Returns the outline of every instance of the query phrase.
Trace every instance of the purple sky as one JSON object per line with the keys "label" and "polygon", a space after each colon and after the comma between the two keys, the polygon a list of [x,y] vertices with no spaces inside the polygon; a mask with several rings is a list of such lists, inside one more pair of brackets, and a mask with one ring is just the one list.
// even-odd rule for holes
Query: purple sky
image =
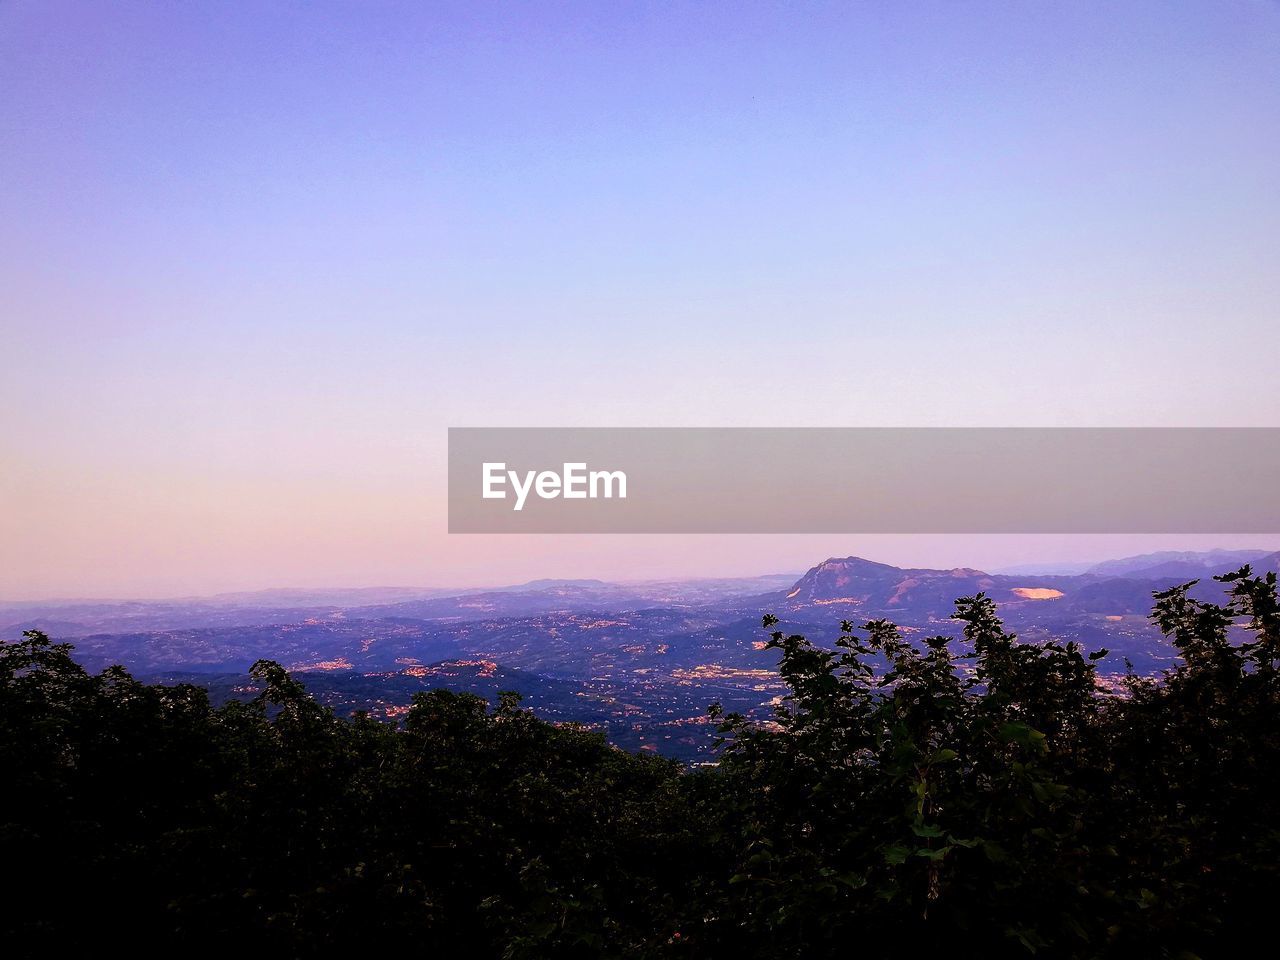
{"label": "purple sky", "polygon": [[450,537],[444,533],[447,425],[1279,425],[1280,5],[1273,2],[1005,4],[84,4],[10,1],[0,7],[0,597],[182,594],[269,586],[492,583],[544,576],[637,577],[797,570],[832,554],[860,553],[898,563],[986,566],[1245,542],[1244,538]]}

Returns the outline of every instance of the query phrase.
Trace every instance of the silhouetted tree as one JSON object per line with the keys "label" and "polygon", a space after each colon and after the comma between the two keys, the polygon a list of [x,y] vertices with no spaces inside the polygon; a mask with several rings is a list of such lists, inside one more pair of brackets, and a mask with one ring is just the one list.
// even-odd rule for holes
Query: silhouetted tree
{"label": "silhouetted tree", "polygon": [[0,926],[11,952],[42,955],[100,948],[120,929],[145,949],[230,949],[305,957],[377,949],[488,957],[884,957],[927,952],[950,956],[1147,957],[1233,956],[1270,935],[1269,909],[1280,888],[1280,619],[1275,574],[1256,577],[1248,567],[1224,576],[1225,603],[1194,600],[1190,583],[1156,594],[1153,618],[1179,651],[1180,661],[1158,678],[1127,677],[1118,694],[1099,688],[1094,654],[1073,643],[1023,643],[1007,631],[983,594],[956,602],[962,640],[912,639],[886,620],[846,624],[830,649],[776,630],[768,642],[790,691],[767,724],[712,710],[722,735],[720,764],[700,771],[612,748],[599,733],[540,721],[509,693],[492,706],[479,697],[440,690],[418,695],[401,723],[336,718],[278,664],[261,660],[251,669],[259,694],[215,708],[201,687],[140,684],[119,666],[91,676],[73,660],[71,648],[34,631],[0,649],[0,848],[7,886]]}

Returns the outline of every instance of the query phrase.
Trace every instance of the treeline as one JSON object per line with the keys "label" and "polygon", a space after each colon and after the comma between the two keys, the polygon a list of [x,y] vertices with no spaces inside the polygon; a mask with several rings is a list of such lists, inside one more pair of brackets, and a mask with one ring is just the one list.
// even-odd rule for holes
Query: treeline
{"label": "treeline", "polygon": [[771,635],[791,694],[766,726],[714,711],[724,739],[719,766],[696,771],[611,748],[599,734],[538,721],[510,695],[493,708],[476,696],[440,691],[419,695],[399,727],[360,716],[338,720],[274,662],[254,665],[260,694],[214,709],[200,687],[142,685],[118,667],[90,676],[71,658],[71,648],[35,632],[0,648],[0,853],[6,887],[0,926],[8,950],[42,956],[115,947],[301,956],[405,952],[428,956],[526,958],[662,957],[813,958],[857,956],[1228,957],[1271,941],[1280,857],[1280,624],[1275,574],[1257,577],[1247,567],[1224,577],[1230,599],[1221,606],[1189,598],[1187,585],[1156,595],[1153,617],[1182,654],[1180,664],[1158,680],[1129,676],[1118,694],[1098,690],[1093,654],[1070,643],[1022,644],[1004,630],[991,601],[981,595],[957,601],[964,649],[937,638],[912,643],[887,621],[848,625],[834,649],[818,648],[799,636]]}

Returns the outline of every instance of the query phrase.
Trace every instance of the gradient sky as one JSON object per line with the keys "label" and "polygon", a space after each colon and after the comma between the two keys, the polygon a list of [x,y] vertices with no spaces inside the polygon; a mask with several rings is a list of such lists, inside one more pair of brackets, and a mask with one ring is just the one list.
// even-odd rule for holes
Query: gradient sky
{"label": "gradient sky", "polygon": [[498,583],[541,576],[637,577],[782,571],[852,552],[901,563],[977,566],[1244,542],[1249,538],[449,537],[445,532],[445,428],[451,425],[1280,425],[1280,5],[1274,2],[687,4],[73,3],[0,0],[0,598],[174,595],[271,586]]}

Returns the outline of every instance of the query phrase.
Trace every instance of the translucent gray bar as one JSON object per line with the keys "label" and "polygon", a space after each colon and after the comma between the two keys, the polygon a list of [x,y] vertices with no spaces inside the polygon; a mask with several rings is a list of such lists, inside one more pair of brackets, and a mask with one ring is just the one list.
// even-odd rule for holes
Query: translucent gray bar
{"label": "translucent gray bar", "polygon": [[[452,428],[449,432],[449,531],[462,533],[1280,533],[1280,428]],[[611,485],[589,474],[625,473],[625,498],[614,476]],[[490,465],[489,498],[484,497],[485,463]],[[518,486],[528,493],[517,511]]]}

